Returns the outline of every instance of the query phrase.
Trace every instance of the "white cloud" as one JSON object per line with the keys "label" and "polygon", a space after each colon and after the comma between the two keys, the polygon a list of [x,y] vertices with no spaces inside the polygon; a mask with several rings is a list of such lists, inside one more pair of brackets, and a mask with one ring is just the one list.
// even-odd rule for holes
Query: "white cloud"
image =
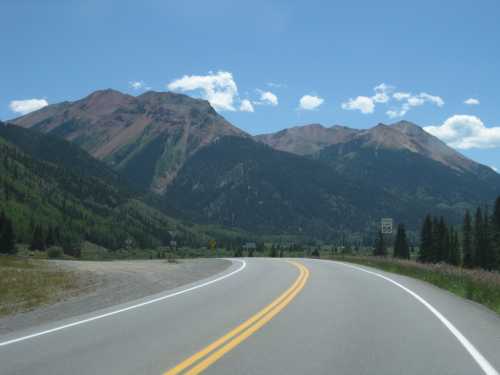
{"label": "white cloud", "polygon": [[405,115],[412,108],[421,106],[427,103],[431,103],[441,107],[444,105],[444,101],[441,97],[432,95],[424,92],[414,95],[408,92],[397,92],[393,94],[393,98],[399,102],[403,102],[402,103],[399,108],[392,108],[385,113],[391,118],[400,117]]}
{"label": "white cloud", "polygon": [[253,103],[256,104],[266,104],[274,106],[278,106],[278,97],[273,93],[269,91],[264,91],[258,90],[260,93],[260,101],[256,102]]}
{"label": "white cloud", "polygon": [[271,88],[282,88],[286,87],[286,84],[283,83],[269,82],[265,84],[267,85],[267,86]]}
{"label": "white cloud", "polygon": [[248,99],[245,99],[241,101],[240,108],[239,106],[240,111],[245,112],[254,112],[254,108],[252,104]]}
{"label": "white cloud", "polygon": [[497,167],[493,166],[491,166],[491,170],[492,169],[496,172],[498,173],[499,171]]}
{"label": "white cloud", "polygon": [[468,105],[479,105],[480,103],[480,101],[478,99],[474,98],[469,98],[463,102]]}
{"label": "white cloud", "polygon": [[441,126],[430,126],[423,128],[429,133],[439,138],[449,145],[453,147],[461,149],[482,148],[491,148],[500,147],[500,127],[486,127],[482,121],[477,116],[463,115],[454,115],[446,120]]}
{"label": "white cloud", "polygon": [[382,83],[374,87],[374,95],[369,97],[367,96],[359,96],[346,102],[342,103],[342,108],[348,110],[360,110],[363,114],[373,113],[377,104],[387,104],[393,99],[400,103],[390,109],[385,112],[391,118],[404,116],[410,109],[424,105],[426,103],[431,103],[440,107],[444,106],[444,101],[441,97],[422,92],[416,95],[409,92],[398,91],[394,93],[395,87],[386,83]]}
{"label": "white cloud", "polygon": [[195,91],[200,90],[204,98],[208,100],[213,107],[217,110],[225,111],[234,111],[234,101],[238,94],[237,86],[230,72],[222,71],[215,73],[209,72],[209,74],[204,76],[192,75],[191,76],[185,75],[181,78],[173,81],[167,85],[167,89],[174,91],[180,91],[184,92],[189,91]]}
{"label": "white cloud", "polygon": [[314,110],[321,106],[324,101],[324,99],[318,96],[309,95],[305,95],[300,98],[299,103],[299,109],[306,110]]}
{"label": "white cloud", "polygon": [[146,86],[145,82],[143,81],[130,81],[129,84],[130,87],[135,90],[139,90],[145,88]]}
{"label": "white cloud", "polygon": [[14,100],[10,102],[9,106],[12,111],[16,113],[24,115],[31,112],[38,110],[48,105],[47,100],[43,99],[29,99],[25,100]]}
{"label": "white cloud", "polygon": [[347,102],[342,103],[342,108],[346,110],[358,110],[362,112],[360,113],[366,114],[373,113],[375,108],[374,100],[370,97],[363,96],[359,96],[354,99],[350,98]]}
{"label": "white cloud", "polygon": [[393,94],[393,98],[399,101],[405,100],[411,97],[411,94],[407,92],[397,92]]}
{"label": "white cloud", "polygon": [[374,88],[375,94],[372,98],[374,102],[379,103],[385,103],[389,101],[390,99],[389,95],[394,89],[394,87],[386,84],[382,83],[375,87]]}

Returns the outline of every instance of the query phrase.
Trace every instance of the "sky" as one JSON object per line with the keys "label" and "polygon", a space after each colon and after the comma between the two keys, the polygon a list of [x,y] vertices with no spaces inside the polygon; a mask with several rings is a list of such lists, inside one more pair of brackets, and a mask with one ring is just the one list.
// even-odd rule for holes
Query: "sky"
{"label": "sky", "polygon": [[471,158],[500,171],[500,4],[497,0],[465,1],[315,1],[255,1],[215,0],[210,1],[128,0],[1,0],[0,12],[3,16],[0,25],[0,119],[7,120],[49,104],[81,98],[98,89],[113,88],[136,96],[147,90],[180,92],[209,100],[217,111],[237,126],[252,134],[272,132],[288,127],[319,122],[326,126],[338,124],[356,128],[368,128],[381,122],[392,123],[403,119],[414,122]]}

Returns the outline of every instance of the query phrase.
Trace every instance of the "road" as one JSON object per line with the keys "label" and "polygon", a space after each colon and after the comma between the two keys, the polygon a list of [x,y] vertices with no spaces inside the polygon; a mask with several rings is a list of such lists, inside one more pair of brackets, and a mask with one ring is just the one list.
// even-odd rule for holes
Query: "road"
{"label": "road", "polygon": [[500,365],[500,317],[481,306],[419,281],[370,269],[330,261],[267,259],[250,258],[236,261],[224,273],[191,285],[147,298],[75,318],[0,337],[0,374],[72,374],[197,374],[366,374],[481,374],[496,375]]}

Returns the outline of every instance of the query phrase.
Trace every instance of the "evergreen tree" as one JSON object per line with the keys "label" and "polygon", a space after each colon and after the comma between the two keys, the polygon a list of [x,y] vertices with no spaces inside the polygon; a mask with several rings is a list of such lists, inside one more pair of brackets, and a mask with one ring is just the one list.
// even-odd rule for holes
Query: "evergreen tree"
{"label": "evergreen tree", "polygon": [[397,232],[394,247],[394,257],[400,258],[403,259],[409,259],[410,255],[408,242],[407,240],[405,228],[404,224],[399,224],[397,230]]}
{"label": "evergreen tree", "polygon": [[474,268],[474,258],[475,260],[474,250],[473,229],[471,216],[469,211],[467,210],[465,214],[463,226],[463,266],[467,268]]}
{"label": "evergreen tree", "polygon": [[15,244],[15,235],[13,225],[11,220],[2,215],[1,223],[0,238],[0,253],[9,254],[15,254],[17,251]]}
{"label": "evergreen tree", "polygon": [[476,211],[474,222],[473,233],[474,254],[473,267],[480,266],[484,263],[484,250],[484,221],[483,223],[484,218],[480,207],[478,207]]}
{"label": "evergreen tree", "polygon": [[419,260],[423,262],[429,262],[432,260],[431,257],[433,246],[433,224],[431,216],[427,215],[422,226],[421,234],[420,239],[420,245]]}
{"label": "evergreen tree", "polygon": [[385,256],[387,255],[387,251],[385,242],[383,234],[379,229],[377,240],[376,241],[374,250],[373,255],[378,256]]}
{"label": "evergreen tree", "polygon": [[458,233],[452,228],[450,228],[449,235],[449,256],[447,262],[453,265],[458,266],[461,264],[461,257],[459,241],[458,237]]}
{"label": "evergreen tree", "polygon": [[55,230],[51,227],[49,227],[45,243],[47,247],[50,247],[56,245],[56,241],[54,231]]}
{"label": "evergreen tree", "polygon": [[46,249],[45,242],[42,229],[40,225],[36,225],[35,228],[30,246],[30,250],[36,250],[43,251]]}
{"label": "evergreen tree", "polygon": [[484,214],[483,221],[483,229],[482,258],[482,263],[480,264],[481,268],[488,270],[492,270],[496,268],[497,263],[496,250],[493,242],[494,241],[493,218],[489,216],[488,209],[486,209]]}
{"label": "evergreen tree", "polygon": [[496,263],[495,268],[500,270],[500,195],[496,200],[492,217],[492,224],[493,243],[492,245],[494,253],[495,251]]}

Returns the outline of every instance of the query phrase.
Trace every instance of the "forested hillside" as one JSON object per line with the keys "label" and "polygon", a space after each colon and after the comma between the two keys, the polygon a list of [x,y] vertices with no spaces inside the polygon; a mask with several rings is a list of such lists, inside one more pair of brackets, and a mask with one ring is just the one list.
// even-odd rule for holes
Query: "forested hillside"
{"label": "forested hillside", "polygon": [[[23,139],[27,144],[25,149],[32,149],[35,154],[52,162],[37,159],[8,142],[0,135],[0,209],[13,224],[17,242],[31,243],[36,232],[41,232],[44,239],[51,233],[57,233],[60,245],[69,248],[77,246],[84,240],[112,249],[129,246],[140,247],[154,247],[170,243],[172,232],[176,232],[179,240],[195,242],[199,239],[194,233],[140,200],[136,193],[132,193],[122,184],[114,184],[119,178],[83,152],[64,156],[62,147],[50,155],[46,144],[36,147],[27,143],[27,133],[10,138]],[[58,142],[58,146],[67,141],[49,139],[49,143]],[[31,130],[34,134],[35,141],[44,142]],[[73,152],[73,146],[67,145],[66,149]],[[11,133],[16,131],[15,127],[6,130]],[[0,134],[7,129],[0,129]]]}

